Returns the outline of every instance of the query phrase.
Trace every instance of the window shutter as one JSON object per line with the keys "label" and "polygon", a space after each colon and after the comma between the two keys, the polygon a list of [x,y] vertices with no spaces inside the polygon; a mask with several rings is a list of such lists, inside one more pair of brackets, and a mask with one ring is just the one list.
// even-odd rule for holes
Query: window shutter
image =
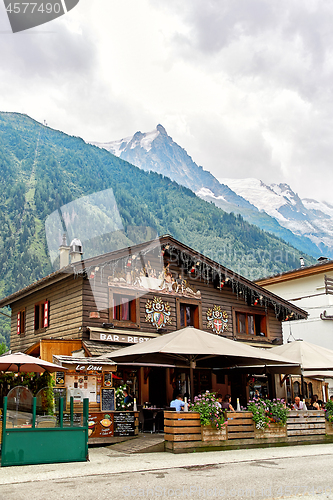
{"label": "window shutter", "polygon": [[43,326],[45,328],[49,326],[49,300],[45,301],[44,306]]}
{"label": "window shutter", "polygon": [[17,334],[19,335],[21,332],[21,327],[20,316],[20,312],[18,312],[17,315]]}

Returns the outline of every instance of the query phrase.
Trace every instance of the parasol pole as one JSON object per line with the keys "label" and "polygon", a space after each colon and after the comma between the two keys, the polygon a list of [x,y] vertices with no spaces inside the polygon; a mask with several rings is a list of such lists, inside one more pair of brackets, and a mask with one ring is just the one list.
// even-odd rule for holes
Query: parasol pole
{"label": "parasol pole", "polygon": [[194,399],[194,370],[196,367],[196,361],[192,360],[190,362],[190,396],[192,403]]}

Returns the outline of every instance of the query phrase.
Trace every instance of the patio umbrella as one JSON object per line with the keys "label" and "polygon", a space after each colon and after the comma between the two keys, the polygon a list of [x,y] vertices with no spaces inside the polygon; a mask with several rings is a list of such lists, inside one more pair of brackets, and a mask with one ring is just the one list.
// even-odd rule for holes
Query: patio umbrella
{"label": "patio umbrella", "polygon": [[42,373],[46,371],[49,372],[63,371],[67,369],[66,368],[20,352],[16,353],[10,354],[5,354],[0,356],[0,371],[9,372],[31,372]]}
{"label": "patio umbrella", "polygon": [[302,340],[297,340],[286,344],[272,348],[270,353],[280,355],[292,361],[300,364],[303,374],[307,376],[307,372],[312,373],[310,372],[322,373],[326,371],[328,372],[333,370],[333,350],[328,349]]}
{"label": "patio umbrella", "polygon": [[298,363],[287,360],[277,354],[272,354],[270,350],[258,349],[239,342],[235,341],[191,327],[186,328],[162,335],[146,342],[118,350],[106,356],[117,362],[150,362],[166,364],[172,360],[182,367],[190,367],[191,388],[193,388],[193,369],[197,367],[212,367],[217,368],[247,365],[282,365],[280,371],[299,368]]}

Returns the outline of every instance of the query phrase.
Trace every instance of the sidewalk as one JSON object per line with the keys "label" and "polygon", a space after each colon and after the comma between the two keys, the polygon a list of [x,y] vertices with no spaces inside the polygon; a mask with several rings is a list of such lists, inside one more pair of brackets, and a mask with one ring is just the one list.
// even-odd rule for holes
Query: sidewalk
{"label": "sidewalk", "polygon": [[170,453],[126,453],[112,450],[112,447],[89,448],[90,462],[81,462],[0,468],[0,485],[41,481],[49,480],[90,476],[97,476],[136,472],[164,470],[178,468],[191,468],[209,465],[239,463],[282,458],[295,458],[310,455],[314,456],[333,455],[333,444],[320,444],[316,445],[307,445],[272,448],[249,449],[225,451],[206,452],[174,455]]}

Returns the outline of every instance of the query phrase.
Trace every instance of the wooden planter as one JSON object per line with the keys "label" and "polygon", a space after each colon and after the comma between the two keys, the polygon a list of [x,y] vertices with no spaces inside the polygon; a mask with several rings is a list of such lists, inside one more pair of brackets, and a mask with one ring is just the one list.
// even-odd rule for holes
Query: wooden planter
{"label": "wooden planter", "polygon": [[201,429],[201,438],[203,442],[209,442],[224,441],[228,438],[227,437],[226,427],[222,428],[221,430],[214,428],[211,426],[203,426],[202,424]]}
{"label": "wooden planter", "polygon": [[333,435],[333,423],[326,420],[325,423],[325,429],[326,435]]}
{"label": "wooden planter", "polygon": [[287,429],[286,425],[283,426],[276,423],[270,423],[270,427],[263,429],[259,429],[255,428],[254,431],[255,439],[261,439],[282,438],[286,438],[287,436]]}

